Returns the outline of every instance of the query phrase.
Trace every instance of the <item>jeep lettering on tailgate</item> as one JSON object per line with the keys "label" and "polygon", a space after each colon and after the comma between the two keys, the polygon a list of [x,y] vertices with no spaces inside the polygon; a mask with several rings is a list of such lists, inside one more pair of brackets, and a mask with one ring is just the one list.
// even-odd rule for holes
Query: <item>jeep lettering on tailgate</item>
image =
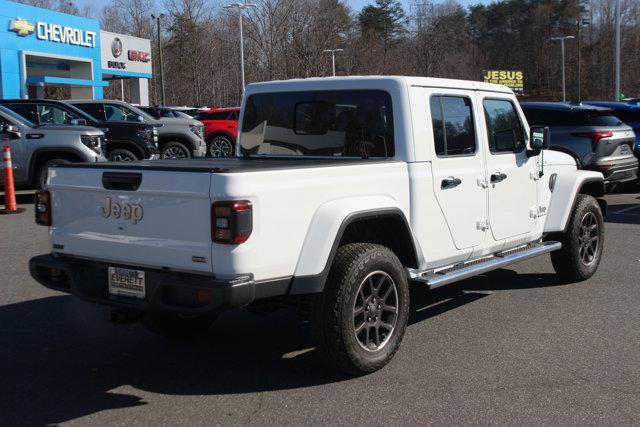
{"label": "jeep lettering on tailgate", "polygon": [[118,219],[122,218],[126,220],[131,220],[135,225],[143,219],[143,209],[142,205],[135,203],[132,204],[128,203],[120,203],[112,201],[111,197],[106,197],[104,206],[100,207],[100,214],[105,218],[113,218]]}

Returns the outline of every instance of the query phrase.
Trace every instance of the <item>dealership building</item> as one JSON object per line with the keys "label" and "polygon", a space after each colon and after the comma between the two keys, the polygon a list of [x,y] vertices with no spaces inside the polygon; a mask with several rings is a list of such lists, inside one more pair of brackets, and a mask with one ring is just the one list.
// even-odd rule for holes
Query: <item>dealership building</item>
{"label": "dealership building", "polygon": [[114,80],[127,81],[130,88],[131,102],[148,106],[148,79],[152,77],[152,64],[150,40],[102,31],[97,20],[79,17],[4,0],[0,0],[0,99],[29,98],[42,98],[47,96],[47,88],[59,88],[66,98],[101,99],[105,88]]}

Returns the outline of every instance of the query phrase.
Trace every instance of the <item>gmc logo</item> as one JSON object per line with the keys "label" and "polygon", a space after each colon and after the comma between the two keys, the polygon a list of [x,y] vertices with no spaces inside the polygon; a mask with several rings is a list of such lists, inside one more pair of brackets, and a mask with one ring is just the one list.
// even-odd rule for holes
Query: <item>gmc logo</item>
{"label": "gmc logo", "polygon": [[132,61],[142,62],[146,62],[145,63],[150,61],[150,53],[136,50],[129,50],[128,53],[128,59]]}

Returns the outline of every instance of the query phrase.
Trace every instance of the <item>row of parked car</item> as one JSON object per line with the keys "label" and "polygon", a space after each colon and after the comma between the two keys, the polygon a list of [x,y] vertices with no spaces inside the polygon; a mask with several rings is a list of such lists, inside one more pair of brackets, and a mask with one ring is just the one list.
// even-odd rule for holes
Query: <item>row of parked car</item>
{"label": "row of parked car", "polygon": [[153,107],[140,107],[116,100],[75,100],[63,101],[43,99],[0,100],[0,125],[9,125],[14,131],[10,143],[14,168],[14,180],[16,184],[41,188],[45,185],[49,167],[55,164],[74,162],[120,161],[151,160],[161,158],[185,159],[195,157],[232,155],[237,133],[238,109],[211,109],[198,112],[199,116],[193,117],[174,109]]}
{"label": "row of parked car", "polygon": [[[49,165],[69,162],[124,161],[164,158],[220,157],[233,155],[238,132],[239,108],[208,108],[142,107],[115,100],[72,100],[68,101],[15,99],[11,100],[0,100],[0,124],[15,125],[20,136],[11,140],[15,182],[20,185],[45,186]],[[543,102],[522,102],[522,107],[530,125],[550,127],[551,148],[572,155],[580,168],[595,170],[603,173],[607,187],[611,189],[622,183],[636,180],[640,155],[640,98],[617,102],[591,101],[579,103]]]}

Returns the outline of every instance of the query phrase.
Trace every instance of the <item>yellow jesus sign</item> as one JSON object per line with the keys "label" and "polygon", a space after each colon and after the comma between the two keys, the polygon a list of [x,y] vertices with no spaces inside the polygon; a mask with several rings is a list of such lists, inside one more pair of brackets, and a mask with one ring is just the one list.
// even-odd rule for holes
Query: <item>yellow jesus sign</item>
{"label": "yellow jesus sign", "polygon": [[483,72],[483,81],[487,83],[492,83],[504,85],[510,88],[517,94],[522,94],[524,86],[523,79],[523,71],[496,70],[487,70]]}

